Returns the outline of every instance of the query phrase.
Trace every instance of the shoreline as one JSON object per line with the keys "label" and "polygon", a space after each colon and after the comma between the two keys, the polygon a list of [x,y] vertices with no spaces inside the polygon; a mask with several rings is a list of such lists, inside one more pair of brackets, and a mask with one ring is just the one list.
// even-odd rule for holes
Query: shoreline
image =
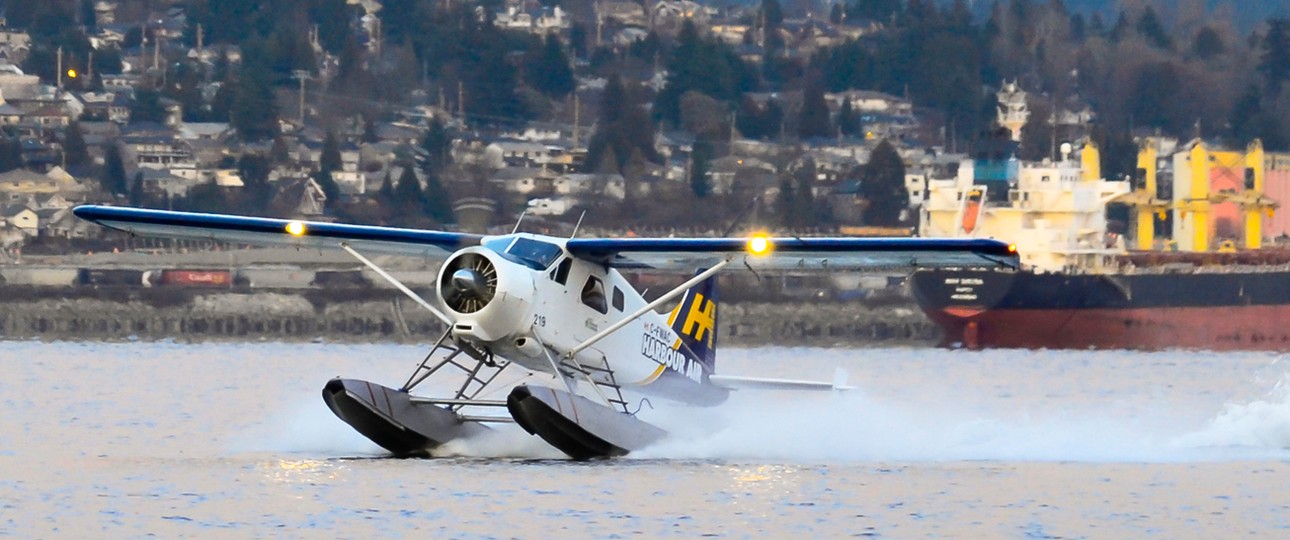
{"label": "shoreline", "polygon": [[[309,289],[305,290],[227,289],[174,289],[131,287],[47,287],[0,285],[0,340],[111,341],[267,341],[357,343],[420,343],[432,340],[445,329],[438,319],[392,289]],[[745,346],[769,345],[936,345],[942,331],[907,298],[893,298],[880,303],[830,301],[722,302],[719,317],[719,338],[724,345]]]}

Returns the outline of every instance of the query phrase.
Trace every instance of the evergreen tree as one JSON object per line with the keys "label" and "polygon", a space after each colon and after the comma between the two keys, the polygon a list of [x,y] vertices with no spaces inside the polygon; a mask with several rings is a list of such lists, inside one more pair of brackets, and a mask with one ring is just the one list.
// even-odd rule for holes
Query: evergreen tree
{"label": "evergreen tree", "polygon": [[161,93],[153,89],[139,89],[135,91],[135,98],[131,108],[130,119],[133,122],[164,122],[166,115],[165,108],[160,104]]}
{"label": "evergreen tree", "polygon": [[79,122],[71,122],[64,133],[63,149],[64,153],[64,160],[68,166],[79,166],[90,162],[90,156],[88,150]]}
{"label": "evergreen tree", "polygon": [[338,141],[333,132],[327,131],[320,154],[319,167],[319,171],[325,173],[329,173],[342,169],[343,163]]}
{"label": "evergreen tree", "polygon": [[263,40],[253,39],[245,46],[243,52],[244,64],[236,84],[230,107],[231,122],[245,141],[258,141],[270,139],[278,134],[277,109],[272,87],[272,73],[269,63],[268,52]]}
{"label": "evergreen tree", "polygon": [[424,217],[423,192],[420,181],[411,165],[405,165],[393,189],[393,202],[392,206],[395,211],[397,221],[408,224],[420,222]]}
{"label": "evergreen tree", "polygon": [[270,151],[270,155],[271,159],[274,164],[283,164],[290,160],[290,151],[284,138],[280,136],[275,136]]}
{"label": "evergreen tree", "polygon": [[508,59],[508,51],[500,46],[491,46],[477,52],[477,60],[469,69],[465,85],[465,111],[483,123],[504,124],[520,122],[529,117],[529,111],[516,95],[517,75],[515,66]]}
{"label": "evergreen tree", "polygon": [[795,184],[795,190],[796,200],[792,211],[794,216],[793,221],[797,227],[815,227],[819,221],[814,202],[813,188],[817,172],[817,168],[814,160],[808,158],[803,165],[793,172],[792,177]]}
{"label": "evergreen tree", "polygon": [[381,185],[377,192],[376,197],[378,203],[384,208],[390,208],[395,199],[394,188],[394,183],[388,168],[387,168]]}
{"label": "evergreen tree", "polygon": [[1125,11],[1121,10],[1118,15],[1117,20],[1109,32],[1108,37],[1112,42],[1118,42],[1123,39],[1125,35],[1129,30],[1129,26],[1128,17]]}
{"label": "evergreen tree", "polygon": [[783,12],[778,0],[762,0],[757,22],[764,37],[762,44],[771,57],[784,48],[784,42],[778,33],[783,21]]}
{"label": "evergreen tree", "polygon": [[114,195],[127,195],[129,191],[128,181],[120,148],[116,143],[111,143],[105,146],[105,164],[100,175],[100,185],[104,192]]}
{"label": "evergreen tree", "polygon": [[823,87],[815,76],[809,80],[803,93],[803,101],[799,121],[799,136],[804,139],[833,136],[829,118],[830,112],[824,97]]}
{"label": "evergreen tree", "polygon": [[85,27],[86,34],[94,34],[97,30],[97,19],[93,0],[81,0],[79,7],[81,24]]}
{"label": "evergreen tree", "polygon": [[863,134],[863,125],[860,115],[853,108],[849,99],[845,99],[840,109],[838,116],[838,128],[841,133],[848,136],[857,136]]}
{"label": "evergreen tree", "polygon": [[1160,20],[1153,7],[1148,5],[1139,18],[1135,27],[1139,35],[1141,36],[1154,46],[1160,49],[1167,50],[1171,48],[1172,44]]}
{"label": "evergreen tree", "polygon": [[579,22],[575,22],[571,25],[569,36],[571,55],[575,58],[587,59],[588,55],[587,45],[588,39],[586,26]]}
{"label": "evergreen tree", "polygon": [[691,191],[695,197],[702,199],[707,197],[710,193],[711,189],[710,181],[707,176],[709,164],[713,151],[711,143],[705,140],[700,140],[695,143],[692,151],[689,183]]}
{"label": "evergreen tree", "polygon": [[1268,20],[1269,29],[1261,43],[1262,55],[1257,69],[1264,77],[1268,96],[1274,99],[1280,95],[1282,84],[1290,79],[1290,19],[1279,18]]}
{"label": "evergreen tree", "polygon": [[626,92],[621,79],[616,75],[611,75],[602,96],[599,119],[594,132],[588,144],[586,170],[600,170],[618,172],[634,152],[639,151],[649,160],[657,162],[659,158],[653,140],[654,128],[647,113],[627,100]]}
{"label": "evergreen tree", "polygon": [[1265,114],[1262,108],[1262,93],[1257,85],[1250,85],[1235,104],[1229,116],[1228,122],[1232,131],[1231,137],[1234,146],[1239,147],[1260,136],[1260,120]]}
{"label": "evergreen tree", "polygon": [[795,186],[792,177],[786,173],[780,176],[779,188],[779,192],[774,205],[776,214],[781,225],[787,228],[792,228],[796,226],[795,219],[795,213],[799,205]]}
{"label": "evergreen tree", "polygon": [[848,18],[861,19],[886,23],[890,23],[902,10],[903,0],[861,0],[847,4]]}
{"label": "evergreen tree", "polygon": [[131,206],[139,207],[144,205],[145,197],[143,178],[143,175],[142,171],[138,171],[135,175],[129,191],[129,201]]}
{"label": "evergreen tree", "polygon": [[321,188],[327,200],[327,206],[334,207],[339,204],[341,196],[340,188],[333,178],[331,172],[319,170],[313,173],[311,177],[316,184]]}
{"label": "evergreen tree", "polygon": [[266,211],[274,197],[274,190],[267,180],[272,167],[269,157],[256,153],[247,153],[242,155],[237,164],[238,173],[244,185],[239,193],[240,202],[239,207],[242,212],[257,213],[262,213]]}
{"label": "evergreen tree", "polygon": [[0,135],[0,173],[7,172],[20,168],[24,165],[21,153],[21,144],[18,139]]}
{"label": "evergreen tree", "polygon": [[363,127],[362,142],[370,144],[380,142],[380,138],[377,125],[374,119],[370,116],[365,115],[363,119]]}
{"label": "evergreen tree", "polygon": [[441,121],[436,118],[429,122],[420,142],[420,154],[418,158],[420,169],[426,173],[437,173],[452,163],[451,150],[452,138]]}
{"label": "evergreen tree", "polygon": [[426,186],[422,195],[423,207],[426,215],[439,224],[455,222],[452,209],[453,205],[450,195],[436,174],[426,174]]}
{"label": "evergreen tree", "polygon": [[309,10],[311,21],[318,26],[318,36],[323,49],[334,55],[338,55],[343,48],[346,40],[350,33],[349,25],[352,17],[346,4],[345,0],[314,0]]}
{"label": "evergreen tree", "polygon": [[548,35],[544,40],[543,45],[535,60],[526,66],[526,79],[531,86],[551,98],[556,99],[562,98],[574,90],[575,86],[574,75],[569,61],[558,37],[554,35]]}
{"label": "evergreen tree", "polygon": [[1197,33],[1194,40],[1192,48],[1192,54],[1204,60],[1208,60],[1223,54],[1226,52],[1226,46],[1222,38],[1214,28],[1206,26]]}
{"label": "evergreen tree", "polygon": [[889,141],[883,140],[875,148],[871,154],[869,162],[863,167],[860,188],[861,195],[868,203],[865,213],[866,224],[881,226],[896,226],[900,224],[901,213],[909,206],[909,198],[905,182],[905,169],[904,162],[895,148]]}
{"label": "evergreen tree", "polygon": [[599,123],[605,125],[612,125],[616,124],[625,117],[628,106],[625,87],[621,78],[618,74],[612,74],[607,81],[601,97],[599,108]]}
{"label": "evergreen tree", "polygon": [[743,92],[752,90],[756,81],[755,72],[728,46],[721,42],[704,40],[700,35],[696,26],[688,19],[683,23],[677,38],[677,45],[670,56],[667,81],[655,99],[655,115],[677,126],[680,121],[680,97],[689,91],[696,91],[732,104],[742,96]]}

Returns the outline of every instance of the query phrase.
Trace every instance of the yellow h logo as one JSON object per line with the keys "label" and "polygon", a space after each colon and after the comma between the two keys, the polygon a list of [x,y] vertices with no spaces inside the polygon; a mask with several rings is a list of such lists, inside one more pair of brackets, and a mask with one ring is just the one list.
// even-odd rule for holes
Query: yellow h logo
{"label": "yellow h logo", "polygon": [[713,328],[715,324],[715,311],[716,307],[714,303],[705,299],[702,294],[696,293],[686,317],[685,323],[682,327],[683,333],[690,335],[697,341],[703,341],[706,336],[708,347],[712,347]]}

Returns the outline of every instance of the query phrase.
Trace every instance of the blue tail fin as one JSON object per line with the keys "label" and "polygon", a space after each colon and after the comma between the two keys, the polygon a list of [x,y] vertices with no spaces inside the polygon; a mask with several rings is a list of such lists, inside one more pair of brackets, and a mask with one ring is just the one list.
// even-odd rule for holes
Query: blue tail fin
{"label": "blue tail fin", "polygon": [[710,373],[715,367],[718,323],[717,280],[715,275],[689,288],[669,316],[669,326],[680,338],[682,345],[693,353],[695,359],[706,365]]}

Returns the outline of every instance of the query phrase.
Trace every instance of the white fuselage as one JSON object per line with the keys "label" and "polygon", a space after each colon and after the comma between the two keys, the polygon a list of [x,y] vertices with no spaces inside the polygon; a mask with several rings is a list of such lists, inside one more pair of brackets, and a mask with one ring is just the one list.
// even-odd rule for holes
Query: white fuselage
{"label": "white fuselage", "polygon": [[[645,307],[647,303],[616,269],[569,256],[564,249],[564,239],[526,234],[487,238],[482,247],[465,248],[452,256],[441,271],[439,294],[454,322],[453,339],[468,342],[533,371],[555,374],[557,365],[569,352],[592,336]],[[574,360],[588,370],[597,383],[615,384],[641,392],[696,404],[712,404],[725,399],[726,391],[707,383],[708,370],[680,350],[680,338],[672,329],[667,316],[651,310],[574,355]],[[461,313],[445,300],[443,286],[452,270],[452,260],[465,252],[486,256],[496,269],[496,292],[487,306],[470,313]],[[517,256],[506,252],[517,241],[531,248],[536,241],[553,247],[541,256]]]}

